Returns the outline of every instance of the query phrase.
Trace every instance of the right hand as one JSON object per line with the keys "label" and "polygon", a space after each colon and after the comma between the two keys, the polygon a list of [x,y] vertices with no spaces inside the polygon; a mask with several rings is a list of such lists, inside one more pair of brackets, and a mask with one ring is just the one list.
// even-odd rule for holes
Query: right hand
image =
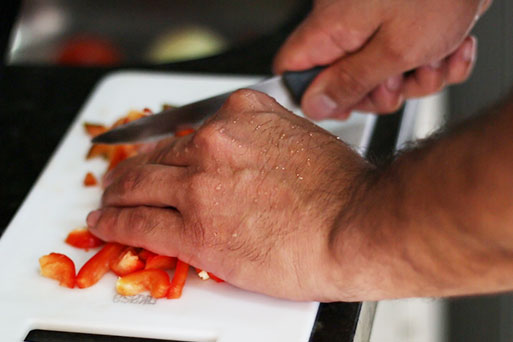
{"label": "right hand", "polygon": [[307,115],[315,119],[337,118],[346,119],[352,110],[387,113],[397,110],[405,98],[424,96],[438,91],[448,84],[463,82],[470,75],[476,56],[476,38],[469,36],[469,32],[477,20],[491,4],[491,0],[390,0],[386,1],[366,0],[316,0],[312,12],[283,45],[275,60],[276,73],[308,69],[320,65],[331,65],[317,77],[304,94],[301,107]]}

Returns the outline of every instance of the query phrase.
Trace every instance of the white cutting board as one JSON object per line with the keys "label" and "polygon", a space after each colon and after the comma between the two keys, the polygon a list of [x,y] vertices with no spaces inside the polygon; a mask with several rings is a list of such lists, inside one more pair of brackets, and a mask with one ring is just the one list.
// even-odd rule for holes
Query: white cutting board
{"label": "white cutting board", "polygon": [[[100,176],[106,168],[105,162],[98,160],[85,161],[85,156],[90,144],[81,124],[86,121],[110,124],[131,109],[150,108],[157,112],[163,103],[178,105],[253,83],[260,79],[253,77],[231,77],[139,72],[118,72],[108,76],[97,86],[0,240],[0,337],[2,341],[22,341],[30,330],[39,329],[152,338],[198,341],[308,341],[318,308],[318,303],[285,301],[241,290],[225,283],[202,281],[191,272],[180,300],[153,300],[145,295],[138,296],[133,303],[127,303],[128,298],[117,296],[114,287],[116,277],[110,273],[94,286],[85,290],[61,288],[56,281],[40,276],[38,258],[51,252],[64,253],[74,260],[77,271],[96,251],[85,252],[66,245],[63,240],[72,229],[83,226],[87,213],[98,206],[101,193],[99,187],[87,188],[82,185],[83,178],[88,170]],[[327,122],[322,125],[361,150],[365,148],[374,120],[371,116],[355,115],[345,123]]]}

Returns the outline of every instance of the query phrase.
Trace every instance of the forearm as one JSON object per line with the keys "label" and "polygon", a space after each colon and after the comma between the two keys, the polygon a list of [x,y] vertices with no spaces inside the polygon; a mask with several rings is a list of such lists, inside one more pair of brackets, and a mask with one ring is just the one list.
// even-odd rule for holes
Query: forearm
{"label": "forearm", "polygon": [[[372,299],[419,296],[441,296],[503,291],[513,289],[513,172],[513,143],[511,136],[513,129],[513,96],[507,102],[479,118],[435,140],[427,142],[424,146],[404,153],[383,170],[378,170],[359,186],[352,205],[341,214],[338,224],[331,237],[331,248],[340,267],[341,276],[338,280],[345,289],[344,299]],[[348,289],[342,280],[352,279],[353,288]]]}

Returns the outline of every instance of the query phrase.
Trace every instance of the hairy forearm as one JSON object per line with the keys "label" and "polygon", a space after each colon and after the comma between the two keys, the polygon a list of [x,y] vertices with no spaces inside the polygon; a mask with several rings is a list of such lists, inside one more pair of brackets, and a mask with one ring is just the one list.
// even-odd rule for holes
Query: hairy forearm
{"label": "hairy forearm", "polygon": [[[331,235],[331,248],[339,264],[342,299],[353,300],[419,296],[445,296],[513,290],[513,195],[513,96],[505,102],[477,119],[401,155],[388,166],[368,176],[358,188],[352,205],[341,214],[338,225]],[[351,279],[352,288],[347,288],[347,279]]]}

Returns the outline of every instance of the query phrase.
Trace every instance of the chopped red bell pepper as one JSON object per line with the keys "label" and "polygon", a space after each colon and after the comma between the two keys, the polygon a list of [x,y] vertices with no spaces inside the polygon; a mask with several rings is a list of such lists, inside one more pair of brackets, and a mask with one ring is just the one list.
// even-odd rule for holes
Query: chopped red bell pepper
{"label": "chopped red bell pepper", "polygon": [[220,283],[224,282],[224,280],[220,278],[209,272],[208,273],[209,277],[215,281],[219,283]]}
{"label": "chopped red bell pepper", "polygon": [[93,138],[94,137],[101,134],[106,132],[108,129],[106,126],[99,124],[84,122],[84,127],[88,135]]}
{"label": "chopped red bell pepper", "polygon": [[105,144],[93,144],[89,150],[86,156],[86,159],[91,159],[99,156],[109,161],[114,151],[114,146]]}
{"label": "chopped red bell pepper", "polygon": [[98,182],[95,176],[90,172],[88,172],[85,177],[83,183],[86,186],[94,186],[98,184]]}
{"label": "chopped red bell pepper", "polygon": [[168,299],[176,299],[181,297],[182,291],[185,284],[189,268],[188,264],[178,260],[176,268],[169,289],[167,296]]}
{"label": "chopped red bell pepper", "polygon": [[205,280],[212,279],[217,282],[219,283],[225,281],[209,272],[207,272],[199,268],[195,268],[196,272],[201,279]]}
{"label": "chopped red bell pepper", "polygon": [[66,243],[74,247],[79,248],[85,249],[86,251],[91,248],[95,248],[100,246],[104,244],[103,241],[92,234],[90,232],[87,228],[79,228],[70,232],[65,240]]}
{"label": "chopped red bell pepper", "polygon": [[124,145],[118,145],[120,146],[115,146],[113,154],[112,154],[108,168],[108,170],[112,170],[113,169],[122,161],[129,157],[128,152]]}
{"label": "chopped red bell pepper", "polygon": [[150,270],[142,270],[128,274],[118,279],[116,283],[116,289],[118,293],[124,296],[130,296],[138,294],[145,291],[150,291],[151,296],[155,298],[161,298],[166,296],[170,285],[168,273],[160,269],[152,269]]}
{"label": "chopped red bell pepper", "polygon": [[139,252],[139,257],[143,260],[145,261],[152,256],[158,255],[154,253],[145,249],[141,249]]}
{"label": "chopped red bell pepper", "polygon": [[125,247],[123,245],[116,243],[107,243],[104,247],[86,262],[78,272],[76,282],[79,288],[86,288],[91,286],[98,282],[110,269],[110,264],[121,254]]}
{"label": "chopped red bell pepper", "polygon": [[126,247],[124,251],[120,254],[118,258],[113,261],[110,265],[110,269],[117,275],[122,277],[133,272],[138,271],[144,268],[145,266],[144,262],[141,260],[133,247]]}
{"label": "chopped red bell pepper", "polygon": [[177,263],[177,259],[176,257],[172,257],[160,255],[152,255],[147,258],[146,262],[145,269],[173,269],[175,268]]}
{"label": "chopped red bell pepper", "polygon": [[58,253],[50,253],[50,254],[42,256],[39,260],[42,275],[49,278],[54,279],[59,281],[59,285],[71,288],[75,287],[75,266],[73,262],[70,258],[65,255]]}
{"label": "chopped red bell pepper", "polygon": [[177,131],[175,134],[176,137],[181,137],[194,133],[195,130],[191,128],[187,128],[189,129],[185,129]]}

